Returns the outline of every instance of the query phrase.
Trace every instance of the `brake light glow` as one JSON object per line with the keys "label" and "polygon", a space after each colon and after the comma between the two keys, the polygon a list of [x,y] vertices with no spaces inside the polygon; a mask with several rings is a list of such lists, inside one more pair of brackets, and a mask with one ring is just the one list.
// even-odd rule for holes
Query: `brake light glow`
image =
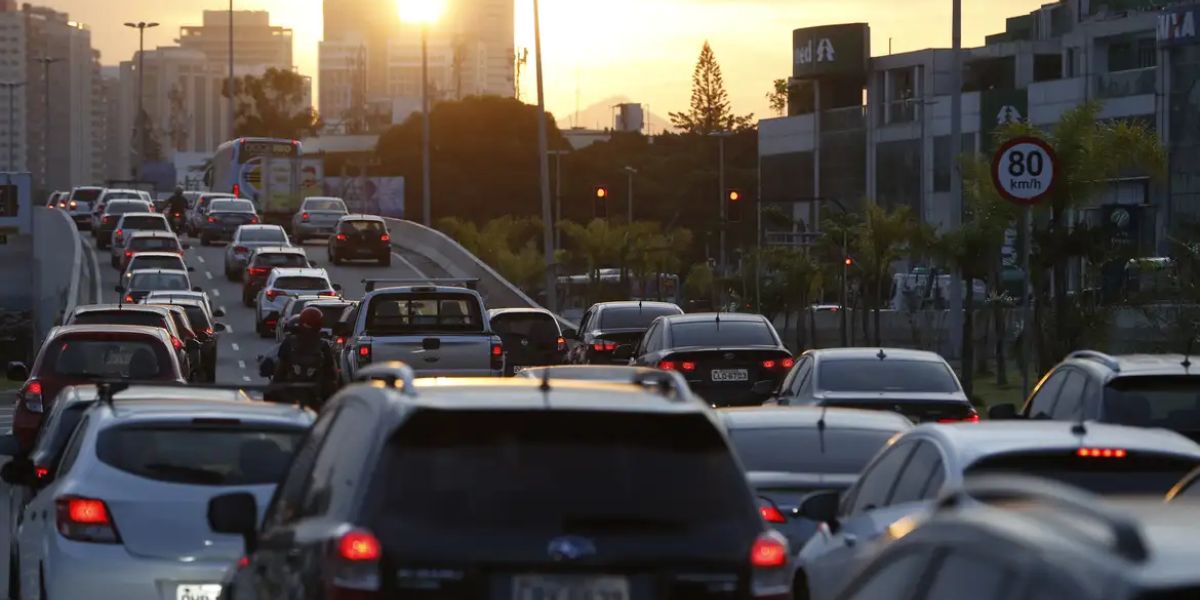
{"label": "brake light glow", "polygon": [[673,361],[667,360],[659,361],[658,368],[664,370],[675,370],[677,364]]}
{"label": "brake light glow", "polygon": [[370,345],[360,345],[357,349],[357,355],[359,362],[365,363],[371,360],[372,351]]}
{"label": "brake light glow", "polygon": [[759,511],[764,521],[771,523],[786,523],[786,520],[782,513],[774,506],[767,505],[760,507]]}
{"label": "brake light glow", "polygon": [[50,471],[48,467],[42,466],[35,466],[35,474],[38,479],[42,479],[49,475]]}
{"label": "brake light glow", "polygon": [[124,298],[124,302],[127,303],[131,303],[136,302],[134,298],[131,294],[127,294]]}
{"label": "brake light glow", "polygon": [[232,195],[236,197],[240,197],[240,185],[235,183],[232,187]]}
{"label": "brake light glow", "polygon": [[492,344],[491,349],[491,356],[496,357],[503,355],[503,346],[500,344]]}
{"label": "brake light glow", "polygon": [[376,561],[381,558],[382,550],[379,540],[371,533],[359,530],[355,530],[346,533],[340,538],[338,546],[338,556],[344,560],[357,562],[366,561]]}
{"label": "brake light glow", "polygon": [[216,223],[217,221],[218,220],[214,217],[211,216],[206,220],[210,223]]}
{"label": "brake light glow", "polygon": [[976,410],[972,408],[967,415],[961,418],[944,418],[938,419],[938,423],[948,424],[949,423],[980,423],[980,416]]}
{"label": "brake light glow", "polygon": [[273,289],[269,289],[264,292],[266,299],[272,301],[280,295],[280,291]]}
{"label": "brake light glow", "polygon": [[795,362],[794,358],[785,358],[781,360],[781,366],[786,369],[790,369],[794,366]]}
{"label": "brake light glow", "polygon": [[335,236],[336,241],[347,241],[348,238],[346,234],[340,233]]}
{"label": "brake light glow", "polygon": [[172,336],[171,341],[172,345],[174,349],[179,350],[183,348],[183,343],[179,338]]}
{"label": "brake light glow", "polygon": [[691,372],[696,370],[696,363],[693,361],[682,361],[680,365],[681,370],[685,372]]}
{"label": "brake light glow", "polygon": [[209,336],[213,335],[214,333],[214,328],[212,327],[206,327],[203,329],[203,333]]}
{"label": "brake light glow", "polygon": [[242,246],[235,246],[233,251],[237,254],[244,254],[249,252],[249,248]]}
{"label": "brake light glow", "polygon": [[750,560],[752,567],[768,569],[786,566],[788,552],[786,543],[777,533],[769,532],[759,537],[752,546]]}
{"label": "brake light glow", "polygon": [[1125,449],[1103,448],[1081,448],[1076,451],[1077,456],[1087,458],[1125,458],[1129,455]]}
{"label": "brake light glow", "polygon": [[120,240],[123,236],[123,230],[121,229],[117,229],[114,233],[116,238]]}
{"label": "brake light glow", "polygon": [[326,297],[335,297],[339,294],[334,290],[327,290],[318,293],[319,296]]}
{"label": "brake light glow", "polygon": [[72,540],[97,543],[119,544],[120,540],[106,505],[102,500],[64,495],[56,500],[56,517],[58,531],[64,537]]}
{"label": "brake light glow", "polygon": [[43,387],[40,381],[36,380],[28,382],[21,393],[21,400],[26,409],[34,413],[41,413],[44,411],[43,398]]}
{"label": "brake light glow", "polygon": [[247,270],[249,275],[264,275],[269,273],[269,269],[265,267],[251,267]]}
{"label": "brake light glow", "polygon": [[124,254],[125,257],[128,258],[132,257],[134,252],[127,250]]}
{"label": "brake light glow", "polygon": [[335,341],[337,345],[344,345],[347,339],[343,336],[338,336]]}
{"label": "brake light glow", "polygon": [[565,338],[560,336],[556,340],[556,351],[563,352],[567,350],[567,344]]}
{"label": "brake light glow", "polygon": [[385,233],[380,236],[380,241],[387,242],[391,241],[390,240],[390,235]]}
{"label": "brake light glow", "polygon": [[251,218],[249,222],[251,224],[258,224],[259,222],[258,218],[259,217],[255,216]]}
{"label": "brake light glow", "polygon": [[777,361],[773,360],[763,360],[762,363],[762,367],[766,369],[773,369],[777,366]]}
{"label": "brake light glow", "polygon": [[612,352],[616,350],[617,344],[613,342],[601,341],[596,341],[592,346],[594,351],[599,352]]}
{"label": "brake light glow", "polygon": [[112,222],[113,218],[112,216],[103,216],[102,219],[102,223],[107,224]]}
{"label": "brake light glow", "polygon": [[301,216],[301,221],[306,222],[310,221],[310,215],[308,212],[304,212]]}

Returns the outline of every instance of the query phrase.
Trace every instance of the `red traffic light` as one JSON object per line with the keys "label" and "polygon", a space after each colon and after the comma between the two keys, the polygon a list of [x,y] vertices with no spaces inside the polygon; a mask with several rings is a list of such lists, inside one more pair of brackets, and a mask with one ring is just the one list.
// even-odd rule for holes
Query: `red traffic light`
{"label": "red traffic light", "polygon": [[845,257],[844,262],[845,266],[849,267],[854,265],[854,259],[851,257]]}

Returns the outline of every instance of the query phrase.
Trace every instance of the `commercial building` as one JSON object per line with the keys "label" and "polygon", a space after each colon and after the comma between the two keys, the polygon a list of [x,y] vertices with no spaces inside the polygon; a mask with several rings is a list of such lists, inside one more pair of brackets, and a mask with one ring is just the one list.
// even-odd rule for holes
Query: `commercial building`
{"label": "commercial building", "polygon": [[[990,153],[993,131],[1000,124],[1019,119],[1049,130],[1066,111],[1092,99],[1102,102],[1102,119],[1136,119],[1153,127],[1168,146],[1171,176],[1162,185],[1140,177],[1115,181],[1074,218],[1124,223],[1121,235],[1147,256],[1165,252],[1169,231],[1200,218],[1200,129],[1192,125],[1200,113],[1200,101],[1190,92],[1200,75],[1200,43],[1194,23],[1200,19],[1200,5],[1184,6],[1161,0],[1063,0],[1008,20],[1005,32],[988,37],[983,47],[964,49],[962,101],[963,152]],[[759,121],[761,196],[767,202],[793,203],[795,214],[814,232],[821,226],[812,199],[833,199],[855,211],[867,197],[887,207],[908,206],[926,223],[945,227],[951,217],[951,51],[934,49],[871,57],[867,23],[798,29],[794,32],[788,116]],[[767,236],[770,241],[790,244],[797,237],[781,231]]]}
{"label": "commercial building", "polygon": [[7,171],[22,171],[27,169],[27,111],[26,92],[23,87],[26,80],[27,48],[24,14],[16,10],[15,3],[11,0],[0,1],[0,162]]}
{"label": "commercial building", "polygon": [[[251,73],[264,71],[271,68],[291,71],[293,64],[293,33],[291,29],[271,25],[269,13],[265,11],[233,11],[234,65],[236,70]],[[229,60],[229,11],[204,10],[202,25],[181,27],[179,37],[176,41],[181,49],[197,51],[205,55],[213,63],[227,65]]]}

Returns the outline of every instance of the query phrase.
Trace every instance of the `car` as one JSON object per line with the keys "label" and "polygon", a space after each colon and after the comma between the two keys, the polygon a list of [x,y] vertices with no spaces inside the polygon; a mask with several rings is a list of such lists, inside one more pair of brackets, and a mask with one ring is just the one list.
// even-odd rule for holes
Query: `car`
{"label": "car", "polygon": [[274,337],[277,342],[282,342],[287,335],[286,324],[290,319],[298,315],[303,309],[311,306],[321,310],[323,317],[323,323],[321,333],[332,339],[334,326],[339,320],[346,308],[353,306],[355,302],[339,298],[331,298],[324,296],[317,296],[304,295],[289,297],[282,311],[274,329]]}
{"label": "car", "polygon": [[153,195],[149,192],[145,190],[137,190],[138,195],[145,201],[154,205],[155,199]]}
{"label": "car", "polygon": [[152,269],[179,270],[190,272],[194,272],[194,267],[188,266],[185,261],[183,256],[174,252],[157,252],[148,251],[144,252],[138,252],[129,258],[120,281],[128,281],[130,273],[137,270]]}
{"label": "car", "polygon": [[188,290],[186,291],[151,291],[148,295],[143,298],[142,302],[162,302],[177,299],[190,299],[202,301],[208,309],[209,314],[215,317],[225,317],[224,311],[219,308],[214,310],[206,292]]}
{"label": "car", "polygon": [[185,250],[189,248],[187,244],[180,241],[174,233],[158,231],[135,231],[131,234],[127,235],[122,254],[119,258],[119,268],[123,270],[127,269],[129,262],[134,256],[143,252],[172,253],[182,256]]}
{"label": "car", "polygon": [[1189,505],[1165,506],[1154,500],[1106,500],[1054,482],[1013,477],[989,477],[969,480],[962,491],[945,499],[927,521],[895,528],[894,539],[857,574],[853,585],[840,596],[841,600],[871,600],[879,598],[905,598],[911,600],[959,600],[965,598],[1018,598],[1034,600],[1134,600],[1195,598],[1200,587],[1200,575],[1194,566],[1199,558],[1194,541],[1200,533],[1200,507]]}
{"label": "car", "polygon": [[224,573],[246,552],[241,538],[212,531],[206,522],[206,507],[211,497],[237,491],[266,504],[313,421],[311,412],[293,405],[214,398],[208,390],[192,390],[189,397],[124,401],[102,395],[86,412],[53,479],[32,498],[24,512],[55,516],[25,520],[18,529],[16,570],[22,597],[83,598],[98,590],[119,598],[217,598]]}
{"label": "car", "polygon": [[183,349],[186,355],[183,365],[186,376],[189,381],[200,381],[204,379],[202,351],[203,346],[200,336],[183,307],[169,304],[148,304],[147,306],[163,308],[169,312],[180,334]]}
{"label": "car", "polygon": [[574,335],[568,335],[569,359],[572,364],[626,364],[628,359],[614,359],[613,354],[618,346],[625,344],[635,344],[639,342],[654,320],[660,316],[684,314],[683,310],[675,304],[662,302],[638,301],[601,302],[592,306],[585,312],[580,322],[578,332]]}
{"label": "car", "polygon": [[325,269],[301,268],[275,268],[269,276],[266,283],[256,298],[256,330],[261,337],[271,337],[288,296],[305,295],[313,295],[335,298],[339,296],[340,285],[332,284]]}
{"label": "car", "polygon": [[1014,405],[1000,405],[992,408],[988,415],[994,418],[1012,418],[1017,417],[1071,421],[1092,421],[1146,427],[1159,427],[1175,431],[1200,442],[1200,373],[1190,373],[1191,358],[1178,354],[1146,355],[1111,355],[1088,350],[1074,352],[1048,372],[1036,386],[1017,416]]}
{"label": "car", "polygon": [[160,307],[129,304],[99,304],[78,306],[64,321],[64,325],[134,325],[163,328],[171,335],[171,342],[185,374],[190,373],[189,350],[186,346],[186,337],[176,318],[167,309]]}
{"label": "car", "polygon": [[954,371],[944,358],[933,352],[891,348],[834,348],[807,351],[798,356],[772,401],[781,405],[826,406],[896,411],[917,422],[978,422],[980,417],[968,399]]}
{"label": "car", "polygon": [[235,195],[228,193],[206,192],[201,192],[189,205],[189,212],[187,216],[187,226],[188,234],[193,237],[197,237],[203,224],[207,222],[207,218],[208,206],[211,201],[218,199],[238,199]]}
{"label": "car", "polygon": [[800,548],[816,530],[818,523],[794,514],[808,495],[833,489],[843,491],[851,486],[868,462],[896,436],[912,428],[913,424],[901,415],[881,411],[829,408],[781,407],[724,408],[719,411],[725,430],[746,472],[749,483],[758,495],[759,507],[764,520],[784,534],[792,548]]}
{"label": "car", "polygon": [[761,405],[777,387],[793,364],[792,355],[783,344],[769,319],[761,315],[732,313],[696,313],[657,317],[637,345],[621,345],[613,354],[614,358],[630,358],[633,365],[655,367],[666,370],[680,370],[693,390],[715,407]]}
{"label": "car", "polygon": [[223,323],[215,322],[214,318],[224,317],[225,313],[220,308],[213,312],[204,299],[176,297],[174,298],[144,298],[143,302],[153,305],[165,305],[181,307],[185,312],[187,319],[200,344],[200,361],[202,380],[213,384],[216,380],[218,346],[216,334],[227,331],[227,326]]}
{"label": "car", "polygon": [[101,187],[87,186],[74,187],[69,193],[60,193],[64,196],[60,200],[66,204],[59,207],[66,210],[79,229],[83,230],[92,228],[92,208],[99,200],[105,190]]}
{"label": "car", "polygon": [[[231,571],[226,580],[230,599],[250,598],[268,589],[277,597],[331,599],[353,594],[363,597],[396,597],[400,590],[426,590],[438,597],[585,598],[786,598],[789,573],[786,541],[762,522],[742,473],[712,413],[702,403],[681,401],[653,386],[564,381],[547,385],[529,379],[416,379],[412,370],[402,365],[380,363],[360,373],[366,383],[345,387],[326,404],[259,524],[257,499],[240,492],[211,499],[208,522],[216,532],[244,535],[252,548],[244,567]],[[317,504],[307,499],[315,492],[323,495]]]}
{"label": "car", "polygon": [[390,234],[384,221],[381,217],[362,215],[349,215],[341,218],[334,227],[334,233],[328,237],[328,259],[334,266],[349,260],[371,259],[384,266],[390,266],[392,253]]}
{"label": "car", "polygon": [[216,198],[209,202],[203,222],[198,227],[197,234],[202,245],[206,246],[216,241],[233,239],[236,232],[244,225],[258,225],[259,220],[254,203],[246,199],[223,198]]}
{"label": "car", "polygon": [[115,189],[103,188],[93,203],[91,208],[93,223],[95,226],[98,215],[102,214],[108,203],[112,201],[121,200],[131,200],[143,203],[143,199],[135,191],[131,190]]}
{"label": "car", "polygon": [[42,422],[42,415],[52,407],[53,401],[63,387],[105,379],[151,380],[186,383],[185,375],[173,347],[169,333],[163,328],[126,325],[76,325],[53,328],[48,334],[30,368],[21,362],[9,363],[6,373],[8,380],[21,383],[14,406],[12,428],[25,450],[30,448]]}
{"label": "car", "polygon": [[1200,445],[1170,431],[1091,423],[1082,426],[1050,421],[987,421],[978,423],[921,424],[898,437],[873,459],[849,490],[809,494],[799,508],[798,515],[823,524],[801,549],[796,560],[796,598],[833,599],[877,548],[888,528],[904,519],[922,519],[942,495],[963,486],[964,477],[980,475],[1019,474],[1051,479],[1107,496],[1150,496],[1161,500],[1184,475],[1200,465]]}
{"label": "car", "polygon": [[244,225],[237,228],[233,235],[232,241],[226,247],[224,259],[224,271],[226,278],[230,281],[239,281],[253,251],[258,248],[288,246],[292,245],[282,227],[275,225]]}
{"label": "car", "polygon": [[111,243],[111,239],[120,218],[127,213],[149,213],[150,206],[139,199],[113,199],[104,204],[100,212],[94,213],[92,232],[98,249],[108,249]]}
{"label": "car", "polygon": [[58,191],[54,191],[48,195],[45,207],[52,209],[63,209],[63,203],[70,194],[70,192]]}
{"label": "car", "polygon": [[110,246],[110,262],[114,268],[120,269],[126,243],[135,231],[153,231],[171,233],[170,227],[164,215],[156,213],[138,213],[123,213],[118,220],[116,226],[111,235]]}
{"label": "car", "polygon": [[247,262],[243,277],[242,302],[247,307],[252,307],[258,293],[265,284],[266,280],[272,269],[279,267],[290,268],[301,268],[314,266],[309,260],[303,248],[288,246],[263,246],[254,248]]}
{"label": "car", "polygon": [[303,244],[305,240],[311,237],[326,237],[333,235],[340,219],[348,213],[345,202],[341,198],[331,197],[307,197],[303,201],[299,209],[291,219],[291,236],[296,244]]}
{"label": "car", "polygon": [[567,344],[558,320],[555,315],[547,310],[538,308],[506,308],[489,310],[488,314],[492,329],[502,339],[506,353],[506,367],[508,376],[525,367],[563,364],[566,360]]}
{"label": "car", "polygon": [[183,291],[191,289],[193,291],[202,291],[197,287],[192,287],[187,271],[178,271],[159,269],[151,269],[149,270],[131,271],[127,280],[114,287],[115,291],[122,296],[122,303],[137,303],[152,291]]}

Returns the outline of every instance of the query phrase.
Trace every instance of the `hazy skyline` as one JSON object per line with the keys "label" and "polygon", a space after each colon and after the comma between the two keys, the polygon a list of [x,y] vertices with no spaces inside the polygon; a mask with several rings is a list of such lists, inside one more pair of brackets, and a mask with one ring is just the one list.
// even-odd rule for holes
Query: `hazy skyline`
{"label": "hazy skyline", "polygon": [[[890,37],[894,53],[950,45],[950,0],[838,0],[834,2],[783,0],[542,0],[543,44],[548,108],[563,122],[575,111],[577,94],[580,109],[610,97],[622,96],[644,104],[659,116],[688,107],[691,74],[702,43],[709,40],[721,65],[735,112],[770,116],[765,97],[773,79],[790,75],[792,29],[832,23],[865,21],[871,24],[873,55],[887,54]],[[161,27],[146,31],[146,48],[174,44],[180,25],[201,23],[202,10],[225,10],[225,0],[105,0],[33,0],[70,14],[71,19],[88,25],[105,66],[130,59],[137,48],[137,33],[122,26],[123,21],[158,21]],[[235,0],[235,10],[269,10],[272,24],[294,29],[294,54],[299,72],[317,78],[317,43],[322,37],[322,0]],[[964,46],[981,45],[985,35],[1003,30],[1005,18],[1028,12],[1046,2],[1042,0],[1008,0],[1001,2],[964,2]],[[531,53],[529,69],[522,78],[524,100],[535,102],[532,51],[532,0],[517,0],[516,48],[528,47]],[[590,128],[598,123],[579,123]]]}

